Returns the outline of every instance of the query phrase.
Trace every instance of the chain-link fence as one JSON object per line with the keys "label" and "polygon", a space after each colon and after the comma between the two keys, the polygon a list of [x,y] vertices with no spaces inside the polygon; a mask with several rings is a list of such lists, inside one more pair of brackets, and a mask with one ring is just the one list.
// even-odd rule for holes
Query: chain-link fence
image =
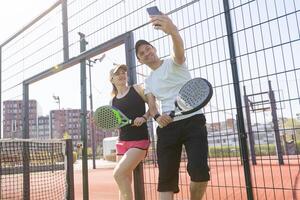
{"label": "chain-link fence", "polygon": [[[170,56],[172,48],[169,37],[160,31],[153,29],[145,8],[156,5],[174,21],[184,41],[188,67],[192,77],[203,77],[210,81],[213,86],[214,94],[211,101],[204,109],[207,120],[211,179],[206,192],[206,199],[300,199],[299,167],[300,137],[300,60],[298,55],[300,51],[300,2],[296,0],[193,0],[145,0],[141,1],[129,0],[71,0],[67,1],[59,1],[47,11],[17,34],[1,45],[0,59],[1,75],[1,105],[7,100],[22,100],[23,82],[27,80],[31,83],[36,82],[78,64],[83,58],[87,59],[125,43],[126,64],[130,67],[130,83],[142,83],[151,71],[146,65],[141,65],[134,57],[134,42],[140,39],[145,39],[155,46],[161,59]],[[146,199],[158,199],[157,190],[157,169],[155,145],[155,127],[150,137],[154,140],[144,164],[144,186]],[[176,199],[189,199],[189,178],[186,171],[186,157],[183,150],[180,172],[180,193],[176,195]],[[80,53],[78,32],[84,33],[88,43],[86,53]],[[2,133],[18,125],[13,121],[7,122],[1,108]]]}

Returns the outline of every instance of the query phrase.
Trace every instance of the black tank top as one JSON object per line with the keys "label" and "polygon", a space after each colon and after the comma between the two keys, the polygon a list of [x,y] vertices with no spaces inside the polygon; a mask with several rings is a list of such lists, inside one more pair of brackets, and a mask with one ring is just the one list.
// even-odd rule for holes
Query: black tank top
{"label": "black tank top", "polygon": [[[141,96],[140,96],[134,88],[135,87],[130,87],[129,92],[124,97],[120,98],[118,98],[114,97],[112,101],[112,105],[117,108],[126,115],[129,119],[133,120],[137,117],[142,117],[145,113],[145,103]],[[148,132],[147,123],[143,123],[143,125],[138,127],[137,126],[127,125],[121,128],[120,131],[119,139],[124,141],[143,140],[148,139]]]}

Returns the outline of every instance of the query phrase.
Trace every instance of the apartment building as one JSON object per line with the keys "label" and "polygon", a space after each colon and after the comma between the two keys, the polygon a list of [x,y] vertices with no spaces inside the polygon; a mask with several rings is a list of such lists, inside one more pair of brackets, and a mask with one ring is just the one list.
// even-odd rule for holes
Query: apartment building
{"label": "apartment building", "polygon": [[50,130],[49,119],[49,115],[45,116],[38,116],[38,132],[37,137],[40,139],[50,139]]}
{"label": "apartment building", "polygon": [[[73,144],[76,145],[77,143],[81,143],[81,126],[80,122],[81,122],[80,116],[81,110],[79,109],[63,109],[59,110],[51,110],[50,113],[50,122],[49,120],[50,126],[50,138],[64,138],[64,136],[68,136],[69,137],[73,140]],[[107,133],[97,129],[95,129],[95,140],[96,144],[103,140],[104,137],[107,137],[112,135],[111,133]],[[87,118],[87,130],[88,146],[91,146],[91,134],[90,115],[88,115]]]}
{"label": "apartment building", "polygon": [[[3,137],[6,138],[22,138],[23,121],[22,120],[22,111],[23,107],[22,104],[22,100],[8,100],[3,102]],[[37,115],[38,111],[37,106],[37,101],[35,100],[29,100],[29,134],[30,138],[36,138],[37,136]]]}

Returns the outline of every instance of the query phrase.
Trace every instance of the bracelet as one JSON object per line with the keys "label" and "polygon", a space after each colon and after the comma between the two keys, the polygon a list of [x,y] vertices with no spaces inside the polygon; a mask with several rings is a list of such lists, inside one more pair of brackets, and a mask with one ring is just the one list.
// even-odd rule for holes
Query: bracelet
{"label": "bracelet", "polygon": [[147,121],[148,120],[143,114],[142,118],[143,118]]}
{"label": "bracelet", "polygon": [[154,116],[154,120],[156,121],[158,117],[162,116],[158,113]]}

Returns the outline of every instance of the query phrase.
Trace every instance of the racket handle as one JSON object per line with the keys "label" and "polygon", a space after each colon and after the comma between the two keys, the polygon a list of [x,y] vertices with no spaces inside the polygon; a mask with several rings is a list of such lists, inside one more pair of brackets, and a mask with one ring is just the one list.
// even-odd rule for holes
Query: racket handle
{"label": "racket handle", "polygon": [[[171,111],[169,115],[172,119],[175,117],[175,111]],[[163,126],[159,125],[160,128],[163,128]]]}
{"label": "racket handle", "polygon": [[169,115],[172,119],[175,117],[175,111],[171,111]]}

